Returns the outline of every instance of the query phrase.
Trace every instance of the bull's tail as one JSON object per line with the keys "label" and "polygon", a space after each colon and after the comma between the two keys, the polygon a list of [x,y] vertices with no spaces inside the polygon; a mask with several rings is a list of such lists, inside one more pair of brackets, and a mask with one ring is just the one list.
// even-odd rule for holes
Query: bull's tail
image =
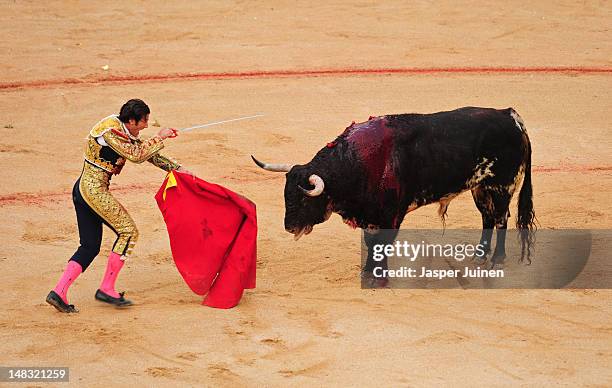
{"label": "bull's tail", "polygon": [[521,243],[521,257],[520,262],[525,262],[531,265],[531,257],[533,246],[535,242],[536,219],[533,207],[532,194],[533,196],[531,177],[531,146],[528,138],[525,132],[524,136],[526,143],[524,166],[524,180],[519,194],[518,203],[518,215],[516,225],[519,235]]}

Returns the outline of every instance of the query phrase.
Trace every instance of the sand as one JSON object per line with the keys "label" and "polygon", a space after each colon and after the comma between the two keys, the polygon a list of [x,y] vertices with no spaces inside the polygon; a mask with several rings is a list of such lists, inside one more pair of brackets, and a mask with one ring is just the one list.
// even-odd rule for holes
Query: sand
{"label": "sand", "polygon": [[[612,292],[608,290],[362,290],[359,285],[360,233],[345,226],[337,215],[297,242],[284,229],[283,174],[265,173],[252,164],[249,154],[270,162],[304,163],[352,122],[388,113],[433,112],[464,106],[514,107],[524,119],[533,144],[534,202],[541,228],[612,228],[609,201],[612,190],[610,98],[612,43],[609,31],[612,8],[609,2],[523,2],[503,5],[486,2],[333,2],[315,6],[308,2],[150,2],[142,3],[4,2],[0,16],[0,135],[0,167],[4,178],[0,190],[0,304],[0,366],[69,366],[72,385],[310,386],[565,385],[602,386],[612,384]],[[238,308],[222,311],[199,305],[202,298],[190,292],[173,265],[165,225],[153,197],[165,174],[152,166],[129,164],[110,186],[138,224],[141,238],[117,283],[137,305],[120,311],[94,301],[114,236],[106,229],[101,254],[70,290],[70,300],[82,310],[78,315],[61,315],[43,301],[79,243],[70,191],[82,167],[82,147],[88,128],[132,97],[144,98],[152,109],[151,118],[165,126],[182,127],[262,112],[264,117],[192,132],[169,141],[163,153],[176,157],[198,176],[244,194],[257,204],[259,221],[258,288],[246,292]],[[469,194],[463,194],[450,204],[446,228],[478,228],[481,220]],[[412,212],[402,225],[407,228],[442,228],[435,205]],[[541,71],[470,73],[456,71],[465,67],[547,68]],[[378,74],[376,69],[455,68],[452,72]],[[225,77],[170,77],[178,73],[228,73]],[[108,77],[139,78],[139,82],[103,82]],[[310,74],[320,69],[337,69],[326,77]],[[362,74],[346,73],[355,68],[373,70]],[[281,76],[278,71],[311,72]],[[576,71],[559,71],[558,67],[574,67]],[[153,126],[142,135],[154,134]]]}

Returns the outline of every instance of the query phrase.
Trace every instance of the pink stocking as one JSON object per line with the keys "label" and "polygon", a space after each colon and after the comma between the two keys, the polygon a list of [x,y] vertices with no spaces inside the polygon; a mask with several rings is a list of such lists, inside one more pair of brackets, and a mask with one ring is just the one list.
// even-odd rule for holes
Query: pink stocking
{"label": "pink stocking", "polygon": [[106,271],[101,285],[99,289],[108,295],[117,298],[121,296],[115,291],[115,282],[120,271],[124,264],[124,261],[122,260],[120,255],[112,251],[109,256]]}
{"label": "pink stocking", "polygon": [[82,272],[82,268],[80,264],[75,261],[70,260],[62,276],[57,284],[53,290],[59,295],[66,304],[68,304],[67,293],[70,286]]}

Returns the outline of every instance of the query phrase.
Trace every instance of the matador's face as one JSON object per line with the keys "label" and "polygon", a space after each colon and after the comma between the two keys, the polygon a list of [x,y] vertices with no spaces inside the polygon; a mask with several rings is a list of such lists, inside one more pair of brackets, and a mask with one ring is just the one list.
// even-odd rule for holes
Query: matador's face
{"label": "matador's face", "polygon": [[137,121],[133,119],[130,119],[128,123],[124,124],[132,136],[138,137],[140,131],[148,127],[149,114],[148,116],[148,114],[144,117],[140,119],[142,120]]}

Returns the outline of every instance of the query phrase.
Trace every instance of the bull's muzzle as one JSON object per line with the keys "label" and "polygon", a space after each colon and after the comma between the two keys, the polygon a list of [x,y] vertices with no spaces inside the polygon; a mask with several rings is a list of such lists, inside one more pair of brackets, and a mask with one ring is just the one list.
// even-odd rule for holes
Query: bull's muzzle
{"label": "bull's muzzle", "polygon": [[296,241],[300,239],[303,235],[306,235],[312,232],[314,226],[310,225],[305,225],[307,226],[299,227],[287,228],[286,231],[294,235],[294,240]]}

